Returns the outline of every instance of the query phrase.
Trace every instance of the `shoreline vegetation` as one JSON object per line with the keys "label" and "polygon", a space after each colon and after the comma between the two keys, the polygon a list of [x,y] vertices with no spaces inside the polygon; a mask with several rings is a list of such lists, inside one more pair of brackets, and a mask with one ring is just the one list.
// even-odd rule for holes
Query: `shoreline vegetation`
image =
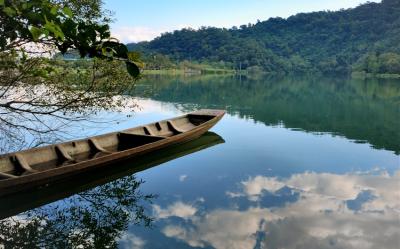
{"label": "shoreline vegetation", "polygon": [[376,74],[372,73],[368,73],[364,71],[358,72],[360,71],[355,71],[357,72],[352,72],[351,76],[352,78],[361,79],[367,79],[371,78],[371,79],[375,78],[380,79],[400,79],[400,74],[394,74],[384,73]]}
{"label": "shoreline vegetation", "polygon": [[[278,75],[280,74],[270,72],[258,71],[240,70],[242,71],[230,69],[211,68],[203,69],[192,69],[188,68],[182,69],[176,68],[178,69],[145,69],[141,71],[143,75],[184,75],[188,76],[193,75]],[[373,74],[375,73],[368,73],[364,71],[356,71],[347,76],[356,79],[400,79],[400,74],[379,73]],[[309,74],[322,74],[319,72],[314,73],[301,73],[306,75]]]}
{"label": "shoreline vegetation", "polygon": [[[299,75],[323,75],[332,76],[337,75],[349,77],[357,79],[375,78],[378,79],[400,79],[400,74],[382,73],[371,73],[364,71],[353,71],[350,73],[325,73],[318,71],[312,70],[304,72],[293,72],[285,73],[264,71],[260,68],[250,68],[239,70],[231,68],[223,68],[210,64],[191,62],[185,62],[173,64],[166,67],[163,65],[159,65],[155,67],[148,66],[147,60],[143,60],[143,67],[140,72],[144,75],[184,75],[186,76],[203,75],[272,75],[279,76]],[[59,55],[54,58],[56,63],[53,64],[69,68],[69,70],[82,72],[88,69],[88,59],[66,58]]]}
{"label": "shoreline vegetation", "polygon": [[[246,70],[238,71],[234,70],[214,69],[211,68],[207,70],[199,70],[177,69],[148,69],[142,70],[143,75],[207,75],[211,74],[220,75],[247,75],[268,74],[272,74],[274,73],[262,72],[250,72]],[[400,74],[375,74],[363,72],[352,72],[350,76],[353,78],[358,79],[371,78],[371,79],[375,78],[380,79],[400,79]]]}
{"label": "shoreline vegetation", "polygon": [[226,75],[237,74],[236,70],[226,69],[213,68],[201,69],[192,69],[186,68],[184,69],[145,69],[140,72],[145,75],[200,75],[209,74]]}

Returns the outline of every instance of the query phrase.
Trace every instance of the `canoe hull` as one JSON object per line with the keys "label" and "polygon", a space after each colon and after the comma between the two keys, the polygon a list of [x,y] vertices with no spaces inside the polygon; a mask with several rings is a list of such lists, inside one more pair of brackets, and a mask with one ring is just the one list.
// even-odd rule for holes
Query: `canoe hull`
{"label": "canoe hull", "polygon": [[92,171],[112,164],[114,167],[117,162],[129,159],[159,150],[163,148],[187,142],[196,139],[205,133],[210,129],[223,117],[224,113],[223,111],[219,111],[215,117],[193,129],[189,131],[151,143],[145,145],[96,158],[63,167],[59,167],[42,172],[34,173],[16,178],[8,179],[0,181],[0,196],[8,195],[13,193],[48,184],[58,181],[64,178],[69,178],[75,175],[88,174]]}

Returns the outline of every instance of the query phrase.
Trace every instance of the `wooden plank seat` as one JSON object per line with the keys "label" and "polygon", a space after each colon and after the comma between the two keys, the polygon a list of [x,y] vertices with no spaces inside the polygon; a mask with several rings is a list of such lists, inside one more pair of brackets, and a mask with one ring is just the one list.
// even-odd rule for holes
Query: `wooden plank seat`
{"label": "wooden plank seat", "polygon": [[55,150],[57,154],[59,159],[59,163],[58,166],[60,167],[64,166],[68,166],[68,165],[80,162],[81,161],[71,157],[66,150],[63,145],[56,145],[55,148]]}
{"label": "wooden plank seat", "polygon": [[149,126],[144,126],[143,129],[145,135],[155,136],[159,136],[166,137],[171,136],[175,134],[173,130],[169,129],[168,125],[165,124],[161,125],[160,123],[156,123],[156,124]]}
{"label": "wooden plank seat", "polygon": [[63,161],[75,161],[68,153],[62,145],[56,145],[55,148],[57,154],[60,160],[61,159]]}
{"label": "wooden plank seat", "polygon": [[173,130],[179,134],[179,133],[183,133],[188,131],[196,127],[196,126],[189,122],[182,124],[177,124],[172,120],[168,121],[167,122],[168,126]]}
{"label": "wooden plank seat", "polygon": [[150,127],[146,126],[143,127],[143,128],[146,135],[154,136],[155,135],[153,131],[152,131]]}
{"label": "wooden plank seat", "polygon": [[183,133],[184,131],[179,128],[178,127],[175,123],[172,122],[174,121],[167,121],[167,123],[170,129],[179,134],[179,133]]}
{"label": "wooden plank seat", "polygon": [[15,154],[14,159],[16,163],[22,170],[27,172],[30,173],[34,173],[38,171],[34,169],[30,167],[30,166],[23,156],[22,154],[16,153]]}
{"label": "wooden plank seat", "polygon": [[175,135],[176,133],[169,128],[167,123],[165,122],[156,122],[155,125],[154,125],[157,130],[157,135],[160,136],[169,137]]}
{"label": "wooden plank seat", "polygon": [[89,144],[91,148],[92,148],[97,152],[101,152],[106,154],[110,154],[113,153],[105,149],[100,145],[96,139],[92,138],[90,139],[88,139]]}

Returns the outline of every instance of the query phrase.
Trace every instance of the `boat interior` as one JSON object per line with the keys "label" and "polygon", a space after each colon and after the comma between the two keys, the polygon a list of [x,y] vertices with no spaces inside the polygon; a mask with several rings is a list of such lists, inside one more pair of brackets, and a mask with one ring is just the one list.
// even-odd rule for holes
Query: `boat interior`
{"label": "boat interior", "polygon": [[72,141],[59,144],[46,146],[0,156],[0,180],[5,179],[15,178],[29,174],[74,164],[80,162],[105,156],[115,153],[135,148],[171,137],[191,130],[215,117],[211,115],[188,114],[184,116],[168,120],[157,122],[143,126],[133,128],[118,132],[111,133],[80,140]]}

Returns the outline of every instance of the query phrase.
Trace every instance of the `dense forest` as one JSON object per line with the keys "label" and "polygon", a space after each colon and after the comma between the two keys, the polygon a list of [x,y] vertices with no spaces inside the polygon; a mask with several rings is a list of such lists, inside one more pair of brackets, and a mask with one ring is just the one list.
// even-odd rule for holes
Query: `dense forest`
{"label": "dense forest", "polygon": [[143,55],[144,60],[150,68],[170,68],[184,61],[194,61],[200,63],[206,63],[225,68],[281,73],[297,73],[308,72],[341,73],[362,72],[376,74],[400,74],[400,0],[384,0],[380,3],[369,2],[352,9],[345,9],[338,11],[324,11],[294,15],[286,19],[280,18],[272,18],[268,20],[229,29],[224,28],[204,27],[197,30],[191,29],[185,29],[163,34],[151,41],[127,45],[132,50],[140,51]]}

